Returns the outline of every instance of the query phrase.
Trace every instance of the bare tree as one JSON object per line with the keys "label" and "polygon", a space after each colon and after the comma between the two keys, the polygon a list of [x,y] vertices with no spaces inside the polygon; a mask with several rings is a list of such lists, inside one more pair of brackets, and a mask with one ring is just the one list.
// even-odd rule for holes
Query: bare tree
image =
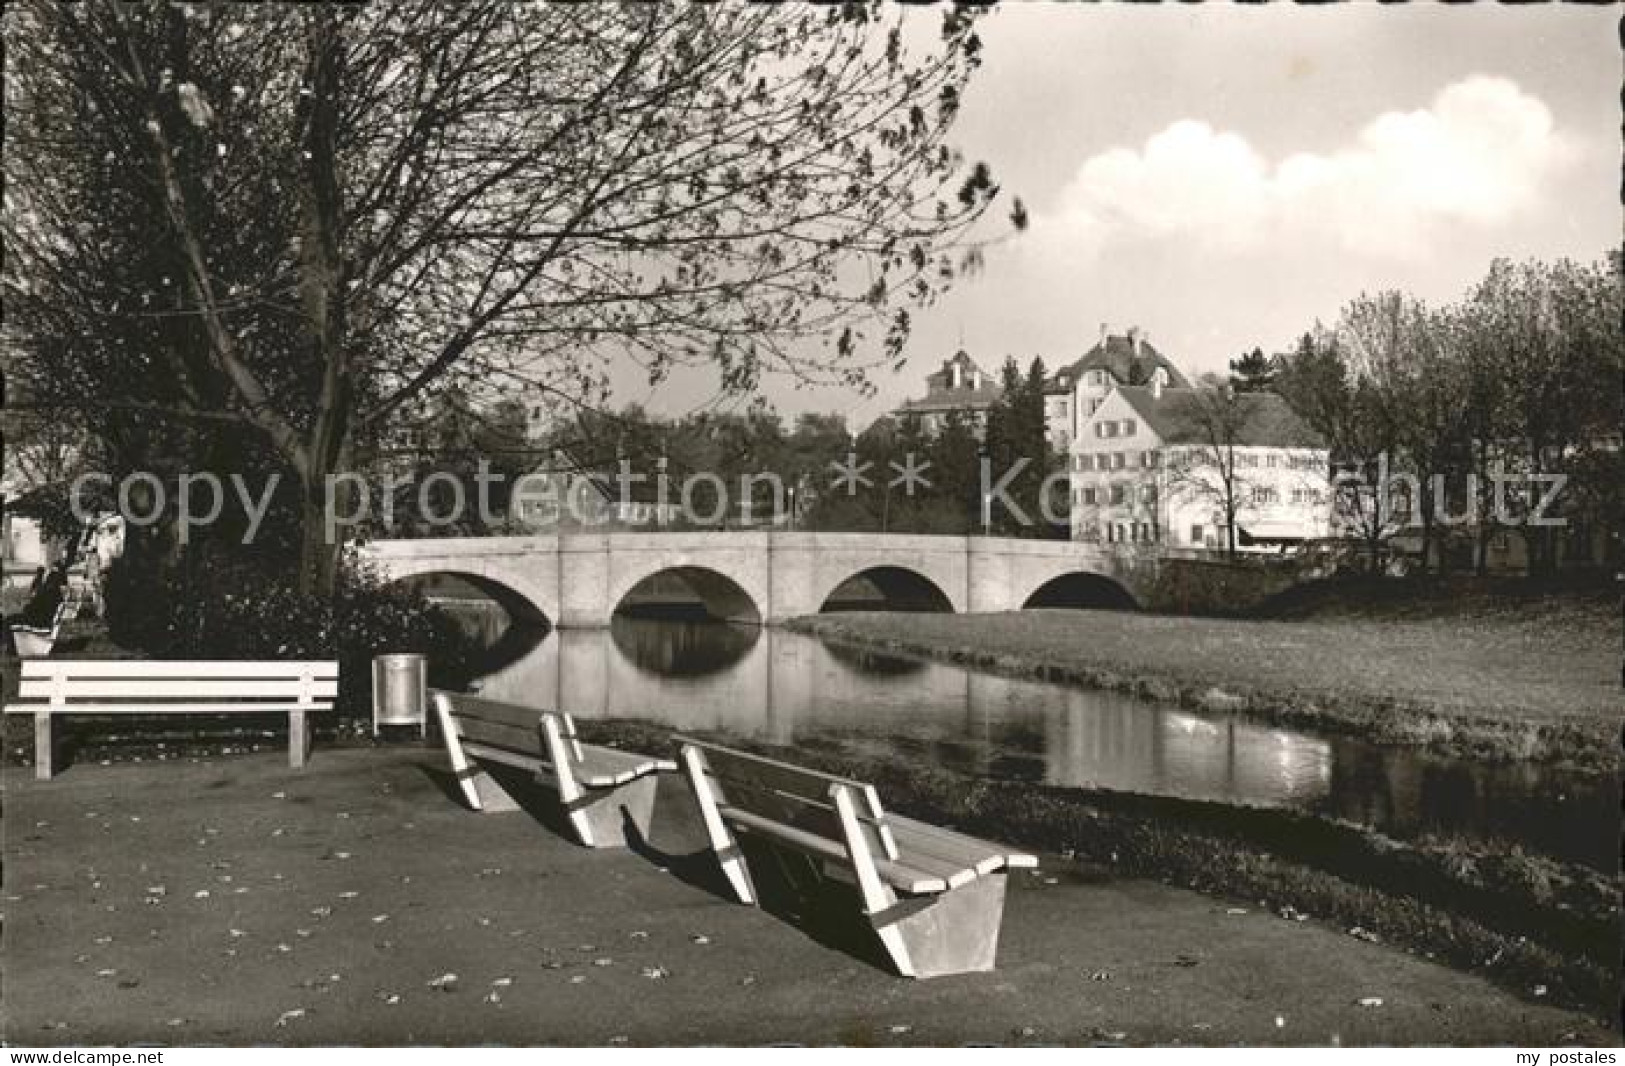
{"label": "bare tree", "polygon": [[1239,392],[1227,383],[1211,385],[1181,394],[1173,403],[1171,413],[1182,426],[1177,447],[1168,449],[1166,480],[1169,493],[1208,502],[1212,506],[1215,522],[1224,528],[1226,555],[1233,559],[1237,552],[1237,520],[1251,501],[1253,485],[1243,470],[1240,448],[1254,407],[1247,393]]}
{"label": "bare tree", "polygon": [[[114,368],[162,373],[170,389],[138,402],[143,413],[256,437],[299,481],[301,584],[329,588],[337,552],[324,535],[327,487],[393,419],[452,383],[473,390],[518,386],[578,398],[602,387],[604,358],[635,358],[655,381],[686,362],[712,364],[726,390],[748,390],[767,372],[864,385],[866,370],[899,357],[914,305],[931,300],[975,254],[966,234],[999,191],[984,166],[968,166],[945,140],[980,54],[973,13],[952,7],[929,36],[920,18],[876,5],[518,5],[488,0],[458,5],[13,4],[7,104],[14,139],[7,156],[8,297],[25,303],[7,344],[42,378],[69,376],[83,336],[103,339],[150,314],[174,319],[153,348],[126,346]],[[120,275],[125,291],[86,305],[79,272],[114,243],[135,249],[151,241],[150,269]],[[129,404],[97,377],[81,378],[53,401],[97,418]],[[49,341],[70,364],[38,362]],[[110,195],[79,195],[92,179]]]}

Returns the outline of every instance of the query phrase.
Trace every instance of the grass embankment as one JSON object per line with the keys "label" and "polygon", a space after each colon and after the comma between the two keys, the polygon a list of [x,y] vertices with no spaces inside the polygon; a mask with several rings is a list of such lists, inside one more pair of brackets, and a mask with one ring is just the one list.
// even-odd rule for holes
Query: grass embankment
{"label": "grass embankment", "polygon": [[[1585,1009],[1607,1017],[1618,1006],[1619,883],[1592,871],[1521,854],[1474,853],[1461,844],[1423,845],[1394,841],[1368,830],[1283,811],[1252,810],[1174,799],[1108,794],[980,778],[828,738],[807,739],[787,748],[719,736],[726,743],[874,783],[890,810],[1107,868],[1115,875],[1147,878],[1268,907],[1286,916],[1328,924],[1364,939],[1385,941],[1488,978],[1527,998]],[[588,739],[653,754],[674,754],[670,729],[650,722],[582,721]]]}
{"label": "grass embankment", "polygon": [[1274,723],[1352,734],[1377,743],[1421,746],[1460,756],[1562,763],[1595,773],[1617,770],[1621,718],[1619,605],[1605,591],[1524,598],[1445,595],[1438,588],[1351,596],[1344,587],[1333,586],[1277,602],[1273,617],[1246,619],[1193,618],[1110,611],[1035,610],[983,615],[941,615],[865,613],[816,616],[793,621],[790,628],[863,647],[934,658],[1023,677],[1129,693],[1212,710],[1237,712]]}

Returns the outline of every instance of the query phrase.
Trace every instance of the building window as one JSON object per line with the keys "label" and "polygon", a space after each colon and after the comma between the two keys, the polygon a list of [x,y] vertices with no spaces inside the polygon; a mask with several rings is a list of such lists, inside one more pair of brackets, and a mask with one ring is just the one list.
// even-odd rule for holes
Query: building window
{"label": "building window", "polygon": [[1131,419],[1126,419],[1122,421],[1122,435],[1126,436],[1130,436],[1134,435],[1136,428],[1135,420]]}
{"label": "building window", "polygon": [[1141,494],[1142,503],[1153,504],[1157,501],[1157,488],[1155,484],[1147,484],[1142,487]]}
{"label": "building window", "polygon": [[1097,502],[1097,489],[1093,486],[1083,487],[1081,491],[1082,502],[1086,505],[1094,506]]}
{"label": "building window", "polygon": [[1112,468],[1120,470],[1125,468],[1126,464],[1126,453],[1122,452],[1117,452],[1112,454]]}
{"label": "building window", "polygon": [[1252,496],[1255,505],[1272,505],[1278,502],[1278,492],[1274,488],[1264,487],[1255,487]]}
{"label": "building window", "polygon": [[1204,542],[1204,537],[1205,531],[1203,525],[1199,524],[1193,524],[1190,533],[1190,543],[1194,546],[1202,546]]}
{"label": "building window", "polygon": [[1110,485],[1110,502],[1114,505],[1120,505],[1126,502],[1126,488],[1122,483]]}

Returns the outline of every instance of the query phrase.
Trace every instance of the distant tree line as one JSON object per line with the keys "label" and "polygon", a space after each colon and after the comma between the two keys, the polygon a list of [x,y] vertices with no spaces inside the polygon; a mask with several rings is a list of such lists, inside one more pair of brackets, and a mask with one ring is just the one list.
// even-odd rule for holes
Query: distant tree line
{"label": "distant tree line", "polygon": [[1256,349],[1231,362],[1230,386],[1238,391],[1274,390],[1323,435],[1330,446],[1339,519],[1361,541],[1374,567],[1394,534],[1408,528],[1419,541],[1421,569],[1489,571],[1494,538],[1513,530],[1524,539],[1531,573],[1555,570],[1564,546],[1589,554],[1588,540],[1603,532],[1617,541],[1622,524],[1621,382],[1625,371],[1621,254],[1616,252],[1604,263],[1494,261],[1486,276],[1458,302],[1437,307],[1397,290],[1363,295],[1344,306],[1335,325],[1307,331],[1291,352],[1269,359]]}

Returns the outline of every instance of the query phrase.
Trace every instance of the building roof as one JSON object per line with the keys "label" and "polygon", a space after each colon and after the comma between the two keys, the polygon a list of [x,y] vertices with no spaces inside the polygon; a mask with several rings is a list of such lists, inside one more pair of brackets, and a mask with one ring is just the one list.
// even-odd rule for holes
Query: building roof
{"label": "building roof", "polygon": [[939,392],[934,390],[923,399],[907,400],[897,409],[898,413],[928,413],[955,410],[980,410],[990,408],[1002,397],[1002,389],[997,385],[985,385],[979,389],[965,389]]}
{"label": "building roof", "polygon": [[[959,350],[936,371],[927,376],[927,394],[923,399],[907,400],[896,409],[897,414],[918,414],[962,410],[984,410],[994,405],[1003,396],[1003,389],[997,378],[981,369],[964,350]],[[957,365],[961,384],[956,388],[953,384],[954,371]]]}
{"label": "building roof", "polygon": [[1141,384],[1148,381],[1153,370],[1161,366],[1168,373],[1168,385],[1179,388],[1189,388],[1191,384],[1172,361],[1141,336],[1136,329],[1127,334],[1106,336],[1075,362],[1056,371],[1051,382],[1058,382],[1063,375],[1067,378],[1069,390],[1087,371],[1099,369],[1107,370],[1119,385]]}
{"label": "building roof", "polygon": [[[1206,444],[1209,440],[1202,415],[1204,399],[1215,394],[1210,390],[1190,388],[1163,388],[1158,396],[1151,386],[1119,386],[1115,391],[1166,444]],[[1296,414],[1278,394],[1268,392],[1238,393],[1235,398],[1238,424],[1234,432],[1234,442],[1237,446],[1320,448],[1326,446],[1319,434]]]}

